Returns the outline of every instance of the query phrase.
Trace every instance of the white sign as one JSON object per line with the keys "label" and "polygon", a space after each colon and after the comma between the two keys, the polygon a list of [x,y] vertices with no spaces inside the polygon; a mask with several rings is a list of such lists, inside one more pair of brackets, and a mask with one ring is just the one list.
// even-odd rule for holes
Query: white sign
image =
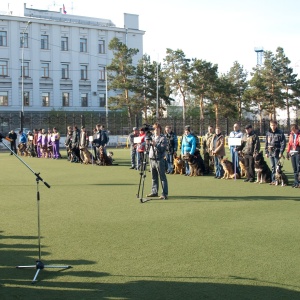
{"label": "white sign", "polygon": [[134,137],[134,143],[137,144],[141,143],[141,137]]}
{"label": "white sign", "polygon": [[228,145],[231,146],[240,146],[241,144],[241,140],[243,139],[239,138],[228,138]]}

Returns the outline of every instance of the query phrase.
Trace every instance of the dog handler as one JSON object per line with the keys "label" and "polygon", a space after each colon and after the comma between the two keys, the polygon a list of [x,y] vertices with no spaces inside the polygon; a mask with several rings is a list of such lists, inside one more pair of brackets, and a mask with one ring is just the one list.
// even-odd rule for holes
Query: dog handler
{"label": "dog handler", "polygon": [[270,160],[271,167],[272,173],[272,180],[270,184],[271,185],[275,185],[275,180],[276,166],[278,162],[282,156],[286,146],[286,141],[285,136],[283,132],[277,128],[277,121],[271,119],[270,124],[270,130],[266,133],[265,152],[266,157],[271,159]]}
{"label": "dog handler", "polygon": [[254,159],[253,154],[260,151],[260,142],[258,137],[253,131],[252,126],[253,125],[249,124],[245,126],[245,128],[246,133],[242,136],[242,145],[237,147],[237,150],[242,152],[244,155],[246,174],[247,178],[243,181],[246,182],[254,182],[255,180]]}
{"label": "dog handler", "polygon": [[154,131],[152,138],[152,142],[146,139],[147,144],[151,142],[149,151],[150,167],[151,172],[152,176],[152,189],[151,194],[147,195],[147,197],[158,197],[159,179],[160,178],[162,186],[162,193],[159,199],[166,200],[168,197],[168,185],[167,178],[165,172],[165,163],[164,159],[166,151],[167,143],[167,138],[163,135],[161,126],[158,122],[153,125]]}
{"label": "dog handler", "polygon": [[292,123],[291,128],[291,132],[289,138],[287,152],[287,159],[291,158],[291,161],[294,173],[294,183],[291,187],[296,188],[300,187],[299,182],[299,175],[300,169],[299,165],[300,161],[300,133],[298,127],[298,125]]}

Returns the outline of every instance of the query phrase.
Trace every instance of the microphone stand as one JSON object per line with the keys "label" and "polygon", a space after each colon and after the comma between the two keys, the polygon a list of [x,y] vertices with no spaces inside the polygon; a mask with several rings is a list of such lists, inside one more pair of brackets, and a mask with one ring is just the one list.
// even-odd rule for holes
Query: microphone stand
{"label": "microphone stand", "polygon": [[20,266],[15,267],[20,269],[27,268],[34,268],[37,270],[33,279],[31,283],[33,284],[37,281],[37,277],[40,271],[44,269],[45,268],[55,268],[66,269],[71,268],[71,266],[65,265],[56,265],[58,266],[50,265],[44,265],[44,264],[41,259],[41,244],[40,223],[40,197],[39,186],[39,182],[42,181],[47,188],[51,188],[49,184],[43,180],[39,173],[34,172],[30,167],[30,166],[23,161],[20,157],[11,150],[11,148],[6,145],[2,140],[2,136],[0,133],[0,142],[17,158],[36,176],[37,198],[37,204],[38,232],[38,260],[36,260],[36,264],[34,265]]}

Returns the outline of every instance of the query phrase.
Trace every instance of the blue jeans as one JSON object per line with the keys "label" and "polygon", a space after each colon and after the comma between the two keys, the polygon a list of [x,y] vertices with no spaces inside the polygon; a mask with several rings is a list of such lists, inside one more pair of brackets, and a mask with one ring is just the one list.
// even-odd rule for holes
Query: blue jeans
{"label": "blue jeans", "polygon": [[273,155],[269,157],[270,159],[271,168],[272,174],[272,182],[275,182],[275,176],[276,170],[276,166],[279,160],[279,154],[275,154],[277,155]]}
{"label": "blue jeans", "polygon": [[173,154],[169,153],[167,155],[166,153],[167,166],[168,164],[167,172],[172,173],[173,171]]}
{"label": "blue jeans", "polygon": [[298,175],[299,175],[300,168],[299,163],[300,159],[300,155],[298,154],[293,154],[295,155],[291,155],[290,159],[291,159],[292,166],[294,174],[294,184],[298,185],[299,183]]}
{"label": "blue jeans", "polygon": [[238,152],[233,150],[236,148],[233,146],[231,146],[230,149],[231,157],[235,173],[240,174],[239,161]]}
{"label": "blue jeans", "polygon": [[150,168],[152,176],[152,188],[151,193],[154,194],[158,194],[159,185],[159,181],[161,181],[162,187],[162,195],[164,196],[168,196],[168,185],[167,178],[165,172],[165,164],[164,159],[158,160],[157,161],[155,160],[150,159]]}
{"label": "blue jeans", "polygon": [[222,177],[223,175],[223,169],[221,164],[220,161],[222,158],[223,157],[214,156],[215,168],[215,174],[216,172],[215,176],[218,177]]}

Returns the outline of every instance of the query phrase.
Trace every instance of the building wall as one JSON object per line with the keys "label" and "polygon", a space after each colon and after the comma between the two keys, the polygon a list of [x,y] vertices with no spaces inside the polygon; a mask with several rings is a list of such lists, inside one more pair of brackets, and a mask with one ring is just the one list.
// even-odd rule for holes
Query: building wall
{"label": "building wall", "polygon": [[[24,92],[29,92],[30,98],[30,106],[24,106],[24,111],[49,111],[53,109],[58,110],[62,109],[68,111],[105,111],[105,107],[99,107],[99,94],[106,94],[106,80],[99,80],[99,66],[105,67],[110,64],[113,57],[113,52],[108,50],[108,44],[114,37],[118,38],[130,48],[136,48],[140,51],[134,58],[135,65],[143,54],[143,36],[145,32],[138,29],[138,15],[124,14],[124,28],[118,28],[109,20],[77,16],[65,15],[55,12],[28,9],[24,6],[25,18],[11,15],[0,15],[0,31],[7,31],[7,46],[0,46],[0,60],[8,61],[8,76],[0,76],[0,92],[8,92],[8,106],[0,105],[0,111],[21,111],[22,77],[21,78],[22,52],[24,53],[24,63],[29,61],[29,77],[23,77]],[[20,41],[28,21],[33,22],[27,27],[28,41],[28,48],[22,49]],[[68,92],[70,96],[70,102],[69,107],[62,107],[62,92]],[[50,92],[50,106],[42,106],[42,92]],[[69,64],[69,79],[62,79],[62,63]],[[49,63],[49,78],[42,78],[42,63]],[[87,65],[87,79],[81,81],[80,74],[80,65]],[[41,35],[48,35],[48,49],[41,49]],[[87,38],[87,52],[80,52],[80,38]],[[68,51],[61,51],[61,43],[62,37],[68,37]],[[88,97],[88,107],[81,107],[81,93],[86,93]],[[100,54],[98,50],[98,40],[103,40],[105,44],[105,53]],[[108,96],[114,93],[109,91]]]}

